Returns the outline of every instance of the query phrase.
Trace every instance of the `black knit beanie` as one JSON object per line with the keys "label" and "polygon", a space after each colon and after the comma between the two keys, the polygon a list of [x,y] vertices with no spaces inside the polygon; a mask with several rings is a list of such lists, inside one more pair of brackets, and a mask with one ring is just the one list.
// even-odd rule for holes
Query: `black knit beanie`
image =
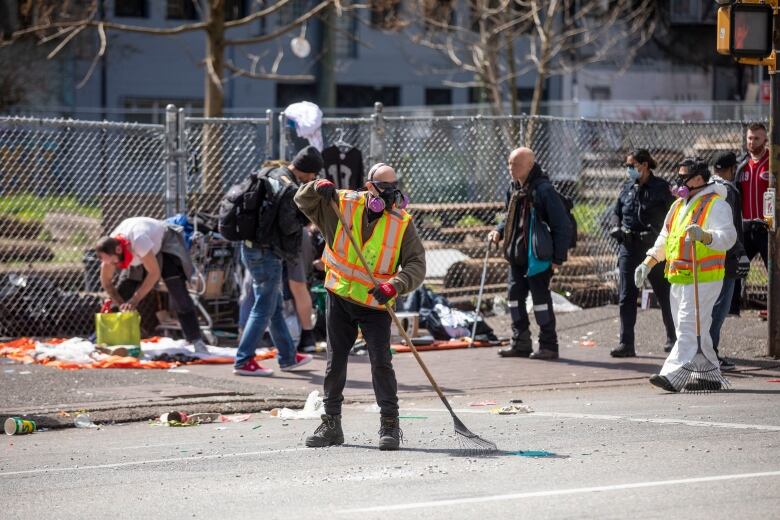
{"label": "black knit beanie", "polygon": [[319,173],[323,167],[323,160],[321,155],[317,148],[313,146],[307,146],[298,152],[294,158],[292,163],[295,168],[306,173]]}

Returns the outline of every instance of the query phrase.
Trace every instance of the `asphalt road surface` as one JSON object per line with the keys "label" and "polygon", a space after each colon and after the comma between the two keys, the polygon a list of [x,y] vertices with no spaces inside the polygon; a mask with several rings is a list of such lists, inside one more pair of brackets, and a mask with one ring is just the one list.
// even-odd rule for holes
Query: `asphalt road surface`
{"label": "asphalt road surface", "polygon": [[[470,518],[778,518],[780,507],[780,384],[763,377],[741,379],[738,391],[705,395],[665,394],[646,384],[531,392],[521,395],[508,390],[459,396],[452,401],[458,415],[471,430],[497,443],[501,451],[485,457],[462,451],[453,433],[452,421],[438,400],[419,397],[401,402],[405,442],[400,452],[380,452],[376,447],[379,415],[370,405],[354,405],[344,409],[345,447],[306,449],[302,440],[318,425],[318,420],[283,420],[255,413],[248,422],[173,428],[140,423],[103,426],[98,429],[52,430],[24,436],[3,436],[0,451],[0,494],[5,518],[136,518],[143,517],[200,518],[386,518],[390,516],[433,519]],[[489,413],[496,406],[507,405],[510,399],[522,399],[534,412],[507,416]],[[496,401],[496,405],[471,406],[484,401]]]}

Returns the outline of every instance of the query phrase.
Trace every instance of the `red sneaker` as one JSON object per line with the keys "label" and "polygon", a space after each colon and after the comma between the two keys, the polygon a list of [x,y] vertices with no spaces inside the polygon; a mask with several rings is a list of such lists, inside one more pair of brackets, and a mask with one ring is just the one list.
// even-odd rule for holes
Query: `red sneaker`
{"label": "red sneaker", "polygon": [[272,369],[265,368],[258,364],[254,359],[251,359],[242,365],[234,367],[233,372],[234,374],[244,376],[270,376],[274,373]]}
{"label": "red sneaker", "polygon": [[299,367],[307,364],[312,361],[313,357],[311,354],[306,354],[296,353],[295,361],[293,364],[282,367],[280,367],[280,371],[289,371]]}

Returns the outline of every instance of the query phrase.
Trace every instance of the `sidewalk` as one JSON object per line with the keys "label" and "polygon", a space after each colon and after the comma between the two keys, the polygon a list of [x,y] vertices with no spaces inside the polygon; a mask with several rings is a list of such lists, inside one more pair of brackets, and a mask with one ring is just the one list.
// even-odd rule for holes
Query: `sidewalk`
{"label": "sidewalk", "polygon": [[[172,372],[152,370],[95,370],[63,371],[37,365],[0,364],[4,398],[0,406],[0,420],[9,415],[34,415],[47,427],[66,426],[72,423],[72,416],[65,416],[63,412],[88,410],[95,422],[145,420],[175,408],[190,411],[253,412],[284,406],[300,406],[311,391],[321,390],[326,362],[323,353],[308,365],[295,372],[277,372],[270,378],[237,377],[229,365],[194,365]],[[497,356],[497,348],[464,349],[421,353],[423,359],[443,390],[449,395],[482,394],[511,389],[526,392],[594,385],[646,384],[646,378],[659,370],[665,357],[663,350],[664,335],[659,310],[640,311],[636,329],[638,357],[628,359],[612,359],[608,351],[616,345],[618,332],[617,307],[610,306],[557,316],[561,360],[550,362],[516,358],[504,359]],[[736,362],[739,370],[728,376],[736,387],[742,378],[753,375],[768,378],[780,377],[780,360],[765,359],[767,326],[755,312],[745,312],[741,318],[728,318],[724,326],[722,352]],[[411,353],[396,354],[394,362],[401,398],[434,393]],[[345,397],[348,402],[374,402],[368,356],[351,356]],[[510,335],[508,317],[489,319],[498,336]],[[270,361],[267,366],[277,369],[276,361]]]}

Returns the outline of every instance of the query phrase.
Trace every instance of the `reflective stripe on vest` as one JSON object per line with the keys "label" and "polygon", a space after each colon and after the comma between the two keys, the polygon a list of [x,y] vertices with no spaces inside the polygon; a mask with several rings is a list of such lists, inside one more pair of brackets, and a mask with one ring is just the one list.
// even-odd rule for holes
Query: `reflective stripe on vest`
{"label": "reflective stripe on vest", "polygon": [[[383,213],[374,226],[370,237],[363,243],[362,225],[366,202],[364,194],[345,190],[339,190],[339,206],[345,218],[351,225],[351,231],[357,243],[362,244],[361,252],[371,268],[374,278],[380,283],[390,280],[396,274],[400,253],[400,248],[406,228],[412,217],[402,209]],[[322,259],[327,269],[325,288],[338,295],[364,305],[379,309],[385,308],[369,293],[375,287],[370,276],[363,266],[353,247],[346,230],[339,221],[336,229],[332,247],[326,246]]]}
{"label": "reflective stripe on vest", "polygon": [[[683,202],[681,198],[676,202],[665,225],[668,233],[665,249],[666,253],[666,261],[665,274],[670,283],[683,284],[693,284],[693,242],[686,240],[686,229],[689,225],[696,224],[703,228],[715,202],[719,197],[715,192],[703,195],[681,213]],[[725,277],[725,251],[715,250],[700,242],[695,242],[699,282],[711,282],[721,280]]]}

